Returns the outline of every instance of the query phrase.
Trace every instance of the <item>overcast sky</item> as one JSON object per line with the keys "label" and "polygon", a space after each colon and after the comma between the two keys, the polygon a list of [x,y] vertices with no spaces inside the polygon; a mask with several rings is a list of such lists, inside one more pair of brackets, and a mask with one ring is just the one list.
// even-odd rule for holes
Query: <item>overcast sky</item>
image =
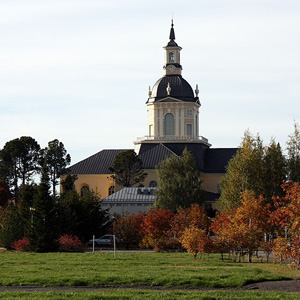
{"label": "overcast sky", "polygon": [[183,48],[181,52],[182,76],[194,87],[198,83],[201,104],[200,113],[200,135],[206,137],[214,148],[238,146],[246,128],[254,134],[259,133],[266,145],[273,136],[284,148],[289,135],[293,132],[293,121],[300,122],[300,0],[282,0],[176,0],[172,1],[156,0],[151,1],[131,0],[0,0],[0,150],[8,140],[23,136],[33,136],[44,148],[50,140],[57,138],[63,142],[75,163],[103,149],[117,149],[133,148],[133,142],[136,138],[147,134],[146,121],[146,106],[148,86],[152,86],[163,75],[164,51],[162,47],[167,45],[172,15],[174,15],[176,42]]}

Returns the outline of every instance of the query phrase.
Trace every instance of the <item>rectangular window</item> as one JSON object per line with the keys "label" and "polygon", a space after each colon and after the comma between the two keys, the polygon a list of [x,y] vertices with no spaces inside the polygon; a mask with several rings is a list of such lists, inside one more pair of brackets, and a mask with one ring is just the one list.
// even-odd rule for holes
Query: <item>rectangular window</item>
{"label": "rectangular window", "polygon": [[187,132],[187,136],[192,136],[192,124],[187,124],[186,126]]}
{"label": "rectangular window", "polygon": [[187,116],[192,117],[193,115],[193,110],[191,109],[187,109],[186,114]]}
{"label": "rectangular window", "polygon": [[152,137],[153,135],[153,125],[149,125],[149,136]]}

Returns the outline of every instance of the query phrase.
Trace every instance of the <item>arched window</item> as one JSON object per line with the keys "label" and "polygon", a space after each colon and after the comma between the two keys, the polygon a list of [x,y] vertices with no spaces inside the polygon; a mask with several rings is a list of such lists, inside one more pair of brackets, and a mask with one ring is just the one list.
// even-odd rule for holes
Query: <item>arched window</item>
{"label": "arched window", "polygon": [[174,136],[174,117],[172,113],[167,113],[165,116],[165,136]]}
{"label": "arched window", "polygon": [[83,185],[81,188],[80,193],[82,197],[87,193],[89,192],[89,186],[87,185]]}
{"label": "arched window", "polygon": [[169,54],[169,63],[174,63],[175,59],[174,58],[174,54],[175,53],[171,52]]}
{"label": "arched window", "polygon": [[108,190],[108,195],[112,195],[115,191],[115,186],[110,186]]}
{"label": "arched window", "polygon": [[150,180],[149,187],[157,187],[157,182],[153,180],[151,182]]}

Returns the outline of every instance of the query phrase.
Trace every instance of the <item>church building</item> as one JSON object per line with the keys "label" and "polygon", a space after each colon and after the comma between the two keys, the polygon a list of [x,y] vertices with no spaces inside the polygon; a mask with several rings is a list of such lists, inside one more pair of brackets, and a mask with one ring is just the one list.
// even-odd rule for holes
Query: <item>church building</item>
{"label": "church building", "polygon": [[[165,63],[163,67],[163,75],[148,92],[148,98],[146,102],[147,112],[147,135],[137,139],[134,143],[134,149],[143,163],[143,167],[148,175],[142,184],[146,188],[160,188],[155,170],[159,162],[173,155],[180,156],[185,148],[193,154],[202,176],[202,188],[205,192],[205,202],[213,205],[220,195],[219,184],[229,160],[234,156],[237,150],[236,148],[212,148],[207,138],[200,135],[199,124],[199,111],[201,106],[199,95],[198,85],[193,89],[190,85],[182,76],[182,66],[180,60],[180,53],[182,49],[175,41],[174,25],[172,20],[168,44],[164,47],[165,57]],[[87,190],[93,190],[100,194],[102,200],[123,188],[115,185],[109,170],[116,155],[120,152],[129,149],[105,149],[69,167],[69,174],[77,175],[78,179],[75,183],[77,192],[82,194]]]}

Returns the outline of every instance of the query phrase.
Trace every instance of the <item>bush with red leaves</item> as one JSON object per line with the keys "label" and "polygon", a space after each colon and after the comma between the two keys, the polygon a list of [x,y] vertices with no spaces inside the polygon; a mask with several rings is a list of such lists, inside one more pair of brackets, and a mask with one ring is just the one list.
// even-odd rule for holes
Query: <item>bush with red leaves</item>
{"label": "bush with red leaves", "polygon": [[60,237],[57,241],[59,248],[60,251],[81,251],[84,247],[85,249],[86,245],[80,241],[78,237],[73,235],[67,234],[65,234],[61,236]]}
{"label": "bush with red leaves", "polygon": [[30,246],[29,238],[25,237],[23,239],[16,241],[13,243],[13,247],[14,247],[16,251],[28,251]]}

